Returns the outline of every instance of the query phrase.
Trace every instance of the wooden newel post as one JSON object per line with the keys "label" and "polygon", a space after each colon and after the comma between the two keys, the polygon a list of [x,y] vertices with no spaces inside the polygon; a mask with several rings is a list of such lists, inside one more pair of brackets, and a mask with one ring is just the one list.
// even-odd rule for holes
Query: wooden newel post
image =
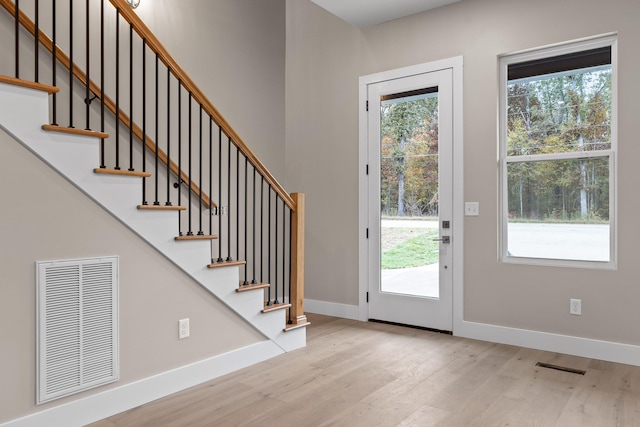
{"label": "wooden newel post", "polygon": [[305,213],[305,198],[303,193],[292,193],[291,196],[295,204],[296,209],[292,212],[291,227],[291,285],[290,289],[291,317],[293,324],[303,324],[308,321],[304,312],[304,235]]}

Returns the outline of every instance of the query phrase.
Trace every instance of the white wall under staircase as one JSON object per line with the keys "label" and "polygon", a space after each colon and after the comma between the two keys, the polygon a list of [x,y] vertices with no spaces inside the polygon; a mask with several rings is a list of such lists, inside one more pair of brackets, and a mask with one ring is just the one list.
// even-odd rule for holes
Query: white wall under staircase
{"label": "white wall under staircase", "polygon": [[[0,83],[0,125],[39,157],[46,162],[172,262],[264,335],[269,340],[245,352],[254,358],[250,363],[243,362],[240,367],[304,346],[306,338],[305,329],[301,328],[284,333],[285,311],[260,313],[263,304],[262,291],[235,293],[239,278],[237,266],[212,270],[205,267],[210,257],[209,243],[205,241],[177,242],[173,240],[177,221],[175,212],[140,211],[135,207],[139,203],[140,183],[138,178],[96,175],[92,170],[98,162],[98,141],[90,138],[41,131],[41,124],[48,122],[48,96],[44,93]],[[193,370],[191,377],[197,371],[198,367],[188,367]],[[190,379],[186,384],[182,382],[184,386],[194,385]],[[115,410],[127,409],[118,405]],[[152,386],[155,390],[167,388]],[[211,378],[205,374],[201,380]],[[159,397],[156,391],[152,398]],[[219,368],[214,371],[223,372]]]}

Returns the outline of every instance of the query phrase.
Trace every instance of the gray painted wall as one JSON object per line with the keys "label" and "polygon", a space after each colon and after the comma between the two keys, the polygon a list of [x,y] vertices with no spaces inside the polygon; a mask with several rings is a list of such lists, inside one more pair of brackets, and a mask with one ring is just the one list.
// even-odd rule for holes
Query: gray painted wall
{"label": "gray painted wall", "polygon": [[172,0],[143,0],[136,11],[180,65],[278,180],[284,180],[284,148],[285,44],[285,0],[192,0],[188,2]]}
{"label": "gray painted wall", "polygon": [[[639,345],[640,335],[634,325],[640,321],[638,276],[640,265],[636,260],[638,234],[636,184],[640,147],[636,142],[637,96],[640,84],[636,77],[640,62],[636,51],[640,35],[640,3],[633,0],[573,0],[557,1],[469,0],[362,30],[353,27],[306,0],[287,1],[287,91],[286,106],[287,134],[286,157],[287,178],[294,190],[306,192],[308,208],[307,219],[306,298],[351,305],[358,305],[358,76],[461,55],[464,60],[464,200],[480,201],[481,216],[465,218],[464,279],[464,320]],[[619,138],[618,191],[619,269],[612,271],[499,264],[498,259],[498,109],[498,55],[601,34],[619,32]],[[569,316],[569,298],[582,298],[583,316]]]}

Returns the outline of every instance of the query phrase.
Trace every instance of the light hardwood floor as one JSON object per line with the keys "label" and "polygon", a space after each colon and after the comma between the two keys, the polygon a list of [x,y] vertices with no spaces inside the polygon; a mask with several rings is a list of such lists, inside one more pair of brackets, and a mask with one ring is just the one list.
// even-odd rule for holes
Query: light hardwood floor
{"label": "light hardwood floor", "polygon": [[[461,338],[409,328],[375,323],[366,323],[311,314],[307,347],[278,357],[92,424],[91,427],[138,426],[407,426],[546,426],[578,427],[593,426],[640,426],[640,367],[631,366]],[[538,361],[587,371],[584,376],[535,366]]]}

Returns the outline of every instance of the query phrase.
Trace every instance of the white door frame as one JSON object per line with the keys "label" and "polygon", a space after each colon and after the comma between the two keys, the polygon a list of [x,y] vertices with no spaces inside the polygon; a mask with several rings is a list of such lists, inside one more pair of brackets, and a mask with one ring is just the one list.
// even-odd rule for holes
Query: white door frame
{"label": "white door frame", "polygon": [[367,322],[368,314],[367,293],[369,289],[368,244],[367,237],[369,202],[367,176],[368,144],[367,113],[366,108],[368,85],[394,79],[446,69],[452,69],[453,77],[453,184],[452,247],[454,260],[453,267],[453,334],[463,321],[463,270],[464,238],[463,151],[463,60],[461,56],[446,59],[364,76],[359,78],[359,237],[359,302],[358,319]]}

